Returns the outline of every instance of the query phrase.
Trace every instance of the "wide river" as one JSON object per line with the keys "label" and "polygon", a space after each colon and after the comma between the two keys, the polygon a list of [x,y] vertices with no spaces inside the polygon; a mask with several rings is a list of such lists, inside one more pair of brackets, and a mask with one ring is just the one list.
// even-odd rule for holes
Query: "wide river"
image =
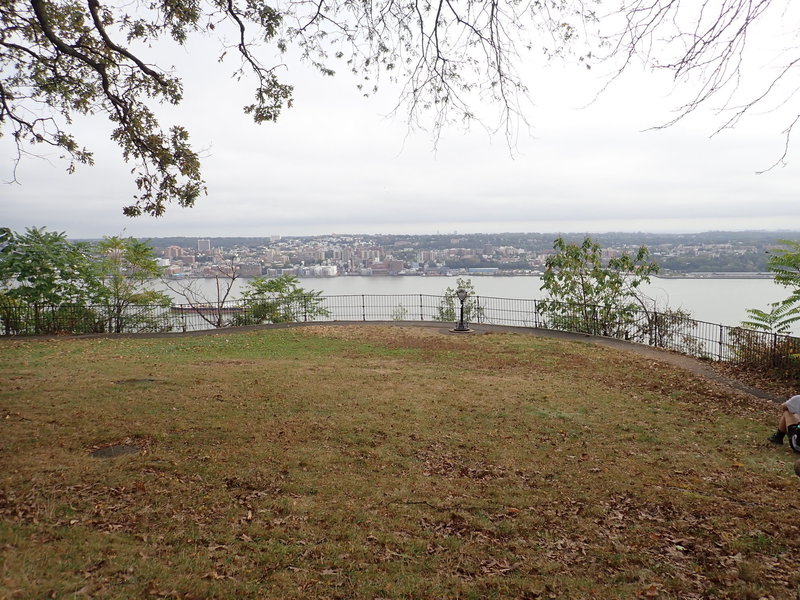
{"label": "wide river", "polygon": [[[770,279],[690,278],[686,279],[654,278],[642,290],[657,302],[659,307],[682,308],[690,312],[694,319],[727,325],[737,325],[747,317],[746,309],[751,308],[767,309],[769,303],[784,299],[790,294],[788,289],[777,285]],[[385,295],[418,294],[440,295],[448,287],[455,287],[457,277],[426,277],[414,276],[380,277],[341,276],[332,278],[301,278],[301,284],[305,289],[322,291],[324,295]],[[493,276],[472,276],[472,280],[476,293],[481,296],[504,298],[541,299],[546,295],[540,290],[541,280],[536,276],[497,277]],[[190,280],[204,292],[210,301],[216,298],[215,279]],[[233,292],[234,299],[247,283],[248,279],[241,279],[236,282]],[[178,302],[182,301],[180,297],[173,294]],[[183,282],[170,282],[173,286]],[[794,334],[800,333],[796,326]]]}

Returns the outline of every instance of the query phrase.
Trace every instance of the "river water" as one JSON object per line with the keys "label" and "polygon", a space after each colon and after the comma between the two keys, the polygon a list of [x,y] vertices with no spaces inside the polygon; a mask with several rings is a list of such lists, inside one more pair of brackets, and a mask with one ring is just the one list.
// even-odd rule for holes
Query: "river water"
{"label": "river water", "polygon": [[[719,324],[737,326],[746,318],[748,308],[767,309],[769,303],[784,299],[790,294],[788,289],[777,285],[770,279],[693,278],[679,279],[654,277],[649,285],[643,287],[644,293],[655,300],[659,308],[681,308],[690,312],[693,319]],[[308,290],[319,290],[325,295],[389,295],[412,294],[441,295],[447,287],[455,287],[457,277],[419,276],[377,277],[342,276],[330,278],[301,278],[301,286]],[[541,299],[546,296],[540,289],[542,280],[537,276],[472,276],[471,280],[478,295],[499,298]],[[216,299],[216,283],[214,279],[195,279],[190,282],[210,300]],[[247,284],[248,279],[236,280],[231,299],[235,299]],[[176,293],[171,293],[178,302],[184,301]],[[800,327],[795,327],[794,335],[798,335]],[[169,282],[174,286],[181,282]]]}

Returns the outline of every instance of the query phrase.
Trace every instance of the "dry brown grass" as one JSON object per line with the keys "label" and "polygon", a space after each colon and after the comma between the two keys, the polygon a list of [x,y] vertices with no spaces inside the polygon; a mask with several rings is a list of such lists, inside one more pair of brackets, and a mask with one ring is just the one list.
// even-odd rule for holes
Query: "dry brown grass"
{"label": "dry brown grass", "polygon": [[[51,341],[4,341],[0,347],[0,482],[0,598],[587,598],[795,598],[800,583],[797,527],[792,520],[797,486],[789,450],[766,447],[775,408],[658,362],[606,348],[512,334],[444,335],[439,329],[366,326],[319,327],[165,339],[67,339]],[[142,446],[142,453],[103,460],[90,456],[91,450],[120,442]]]}

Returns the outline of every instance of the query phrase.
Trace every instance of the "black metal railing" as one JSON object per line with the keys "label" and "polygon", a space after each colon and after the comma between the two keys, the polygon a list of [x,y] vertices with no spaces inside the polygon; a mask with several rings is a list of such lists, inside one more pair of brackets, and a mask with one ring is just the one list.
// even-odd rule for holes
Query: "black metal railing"
{"label": "black metal railing", "polygon": [[[390,295],[362,295],[311,296],[290,302],[274,301],[273,311],[257,310],[251,305],[236,301],[198,305],[147,306],[135,305],[120,307],[105,305],[63,306],[7,304],[0,306],[0,332],[4,335],[46,335],[104,333],[182,332],[269,322],[354,321],[428,321],[455,322],[459,314],[444,296],[420,294]],[[800,378],[800,338],[695,320],[679,312],[659,312],[630,309],[622,311],[595,306],[577,306],[552,301],[472,296],[464,303],[467,322],[556,330],[623,339],[710,360],[723,361],[777,374],[787,378]]]}

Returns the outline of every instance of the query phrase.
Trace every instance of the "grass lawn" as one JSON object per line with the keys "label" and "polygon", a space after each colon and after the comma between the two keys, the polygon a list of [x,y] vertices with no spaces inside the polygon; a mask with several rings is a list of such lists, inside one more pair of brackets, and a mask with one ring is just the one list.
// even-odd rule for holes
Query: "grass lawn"
{"label": "grass lawn", "polygon": [[[745,396],[658,362],[607,348],[515,334],[449,335],[437,329],[364,325],[279,329],[189,337],[1,341],[0,348],[0,598],[353,599],[470,598],[796,598],[800,584],[800,541],[796,509],[799,485],[790,450],[765,445],[778,412],[773,404]],[[97,448],[122,443],[142,447],[141,453],[109,458],[92,457]]]}

